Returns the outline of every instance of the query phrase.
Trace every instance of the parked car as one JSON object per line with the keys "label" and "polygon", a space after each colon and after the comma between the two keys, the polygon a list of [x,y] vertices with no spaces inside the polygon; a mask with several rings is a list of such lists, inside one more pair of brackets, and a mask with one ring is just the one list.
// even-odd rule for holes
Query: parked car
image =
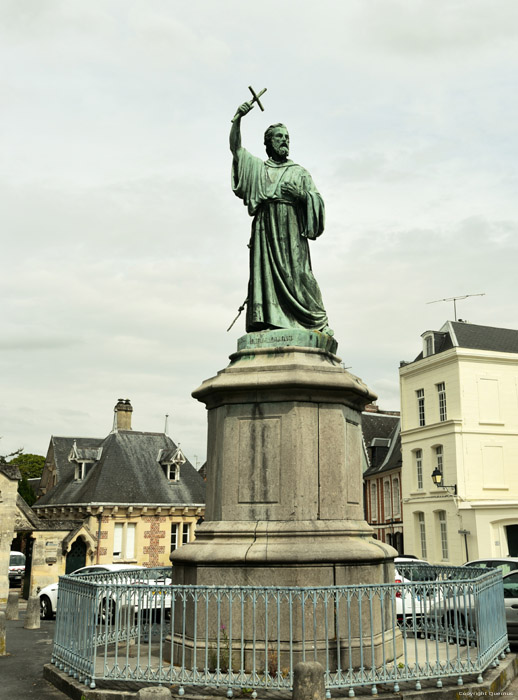
{"label": "parked car", "polygon": [[510,641],[518,642],[518,571],[515,570],[508,573],[503,576],[504,594],[504,604],[505,608],[508,637]]}
{"label": "parked car", "polygon": [[[453,640],[458,639],[465,643],[475,643],[477,626],[479,622],[479,607],[473,592],[472,583],[452,582],[451,587],[447,587],[443,598],[429,607],[429,620],[430,626],[438,626],[440,635]],[[491,611],[494,616],[505,612],[508,637],[510,641],[518,641],[518,569],[504,574],[503,578],[504,594],[502,602],[503,607],[497,603],[493,604]],[[502,569],[502,566],[486,566],[481,563],[476,567],[477,562],[471,562],[465,565],[480,569],[479,576],[490,570]],[[506,560],[480,560],[480,562],[502,562]]]}
{"label": "parked car", "polygon": [[502,570],[504,591],[504,602],[507,630],[509,641],[518,642],[518,557],[502,557],[500,558],[490,558],[474,560],[466,563],[464,566],[470,567],[496,569]]}
{"label": "parked car", "polygon": [[395,583],[404,584],[414,584],[402,586],[396,593],[396,612],[398,624],[417,631],[433,600],[433,593],[430,597],[430,588],[419,583],[428,583],[437,579],[434,567],[428,562],[411,557],[396,557],[394,561]]}
{"label": "parked car", "polygon": [[26,557],[22,552],[15,551],[11,551],[10,555],[8,575],[9,579],[9,585],[12,586],[21,585],[21,581],[25,571]]}
{"label": "parked car", "polygon": [[504,575],[518,569],[518,557],[501,557],[499,558],[491,558],[479,559],[467,562],[464,566],[468,567],[487,568],[499,568],[502,570],[502,574]]}
{"label": "parked car", "polygon": [[[394,558],[395,574],[395,582],[398,583],[417,581],[424,581],[435,580],[436,577],[434,569],[430,563],[412,556],[402,556]],[[399,570],[403,571],[406,575],[402,576]]]}
{"label": "parked car", "polygon": [[[38,594],[40,601],[40,618],[49,620],[56,612],[59,601],[59,583],[53,583],[43,588]],[[82,576],[86,574],[116,572],[128,572],[129,576],[124,582],[132,583],[131,571],[146,569],[142,566],[123,564],[104,564],[83,567],[70,574],[70,576]],[[109,600],[103,599],[100,604],[99,619],[104,622],[108,618],[113,621],[117,607],[117,602],[113,596]],[[135,603],[135,611],[139,610],[161,609],[162,601],[158,598],[160,594],[155,591],[150,591],[151,595],[139,603]],[[170,577],[163,580],[150,580],[145,583],[150,586],[158,586],[169,585],[171,581]],[[166,595],[162,606],[166,611],[170,611],[171,605],[171,595]]]}

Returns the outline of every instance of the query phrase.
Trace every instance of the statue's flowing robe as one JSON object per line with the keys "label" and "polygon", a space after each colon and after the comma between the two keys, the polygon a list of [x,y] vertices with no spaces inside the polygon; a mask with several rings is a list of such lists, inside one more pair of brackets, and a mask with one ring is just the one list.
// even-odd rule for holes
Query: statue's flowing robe
{"label": "statue's flowing robe", "polygon": [[[233,161],[232,184],[234,193],[242,199],[253,219],[250,245],[250,276],[248,288],[246,330],[250,332],[274,328],[304,328],[312,330],[323,330],[328,324],[319,286],[312,272],[308,240],[317,238],[324,230],[324,203],[309,174],[305,169],[291,161],[280,164],[270,160],[265,162],[240,147]],[[281,193],[281,184],[290,182],[307,191],[306,201],[292,199]]]}

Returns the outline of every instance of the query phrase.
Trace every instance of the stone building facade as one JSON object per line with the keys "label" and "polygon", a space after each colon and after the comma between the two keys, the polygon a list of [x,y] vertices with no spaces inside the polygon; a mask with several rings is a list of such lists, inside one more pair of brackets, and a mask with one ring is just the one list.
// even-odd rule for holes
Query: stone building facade
{"label": "stone building facade", "polygon": [[18,482],[21,477],[19,470],[16,466],[7,464],[0,464],[0,605],[6,604],[9,590],[9,581],[8,576],[11,545],[14,535],[15,521],[17,510],[17,496]]}
{"label": "stone building facade", "polygon": [[[447,323],[438,331],[427,331],[422,334],[422,352],[412,361],[400,366],[403,470],[403,502],[405,541],[416,555],[437,564],[462,564],[468,560],[485,557],[518,556],[518,385],[518,331],[456,321]],[[443,486],[437,487],[432,480],[433,473],[441,475]]]}

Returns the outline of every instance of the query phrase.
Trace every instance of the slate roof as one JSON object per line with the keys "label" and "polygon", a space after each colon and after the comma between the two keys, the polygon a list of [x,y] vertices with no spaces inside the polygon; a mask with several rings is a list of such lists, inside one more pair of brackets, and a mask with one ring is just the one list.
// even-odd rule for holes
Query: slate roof
{"label": "slate roof", "polygon": [[56,468],[58,482],[72,469],[73,473],[73,467],[67,459],[75,442],[78,449],[83,450],[97,450],[104,442],[104,438],[73,438],[52,436],[50,441],[49,452],[51,456],[53,452],[53,462]]}
{"label": "slate roof", "polygon": [[490,327],[461,322],[449,322],[453,329],[457,342],[453,341],[455,345],[467,348],[510,353],[518,353],[518,330]]}
{"label": "slate roof", "polygon": [[[402,467],[400,429],[400,416],[380,413],[363,413],[362,415],[362,430],[364,442],[369,461],[369,468],[363,473],[364,477]],[[387,447],[382,447],[384,442],[388,443]],[[380,446],[375,447],[378,442]]]}
{"label": "slate roof", "polygon": [[[518,354],[518,330],[477,325],[461,321],[447,321],[440,331],[433,331],[434,339],[434,355],[455,347]],[[413,360],[416,361],[423,359],[423,351]]]}
{"label": "slate roof", "polygon": [[390,438],[393,432],[394,428],[399,422],[399,416],[379,412],[362,412],[362,432],[364,441],[366,446],[370,446],[374,438]]}
{"label": "slate roof", "polygon": [[[176,446],[169,436],[162,433],[154,433],[129,430],[119,430],[111,433],[104,439],[53,437],[51,442],[54,452],[54,459],[59,477],[56,486],[38,500],[34,507],[54,505],[123,504],[201,505],[205,504],[205,485],[202,478],[188,460],[181,467],[179,481],[169,481],[157,461],[160,450],[176,450]],[[99,459],[89,470],[83,480],[75,480],[75,463],[67,461],[75,442],[80,450],[102,448]]]}
{"label": "slate roof", "polygon": [[0,472],[4,474],[8,478],[11,480],[21,480],[21,474],[19,468],[15,465],[7,463],[0,463]]}

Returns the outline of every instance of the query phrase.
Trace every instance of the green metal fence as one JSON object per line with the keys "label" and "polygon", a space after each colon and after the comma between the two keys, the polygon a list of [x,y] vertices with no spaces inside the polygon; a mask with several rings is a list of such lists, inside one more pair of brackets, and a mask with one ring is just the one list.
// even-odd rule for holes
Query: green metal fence
{"label": "green metal fence", "polygon": [[473,673],[481,683],[483,670],[496,665],[508,649],[501,572],[457,567],[398,566],[403,582],[392,584],[319,588],[188,586],[174,586],[169,583],[170,569],[154,569],[60,577],[52,663],[93,689],[102,679],[105,685],[111,681],[177,685],[182,695],[186,686],[223,687],[230,698],[236,689],[247,689],[254,699],[260,689],[291,690],[294,666],[300,661],[317,660],[324,666],[328,698],[334,689],[346,689],[351,697],[359,687],[368,687],[374,696],[380,683],[396,691],[409,683],[418,690],[423,682],[432,680],[440,688],[444,679],[454,677],[460,686]]}

